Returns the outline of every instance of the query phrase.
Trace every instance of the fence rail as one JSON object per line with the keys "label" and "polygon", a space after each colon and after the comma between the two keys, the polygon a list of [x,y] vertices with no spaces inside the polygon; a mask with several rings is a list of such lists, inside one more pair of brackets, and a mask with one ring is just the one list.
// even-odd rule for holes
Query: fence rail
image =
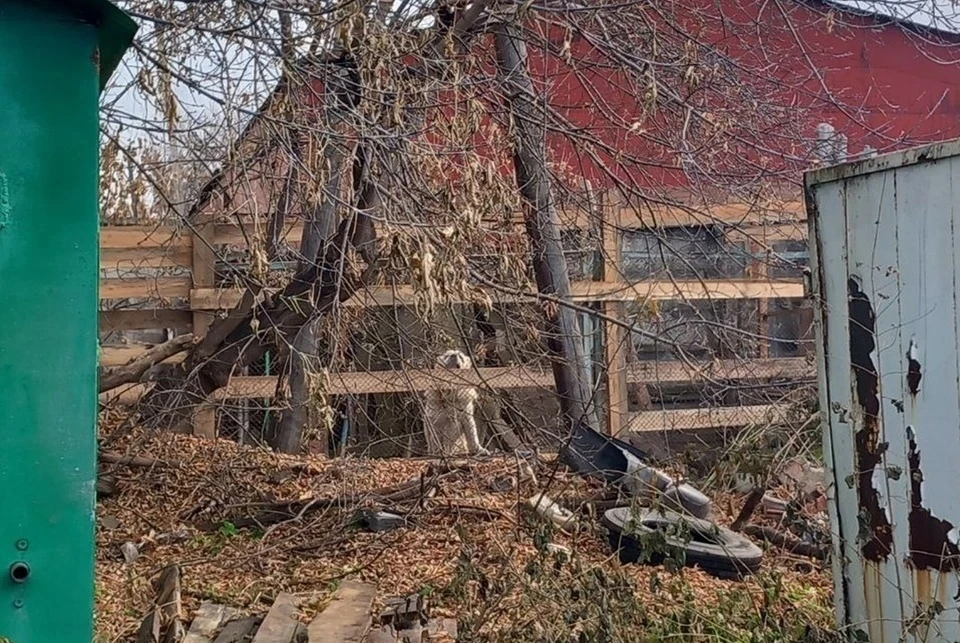
{"label": "fence rail", "polygon": [[[256,227],[210,223],[196,226],[203,238],[197,241],[189,230],[162,226],[109,226],[101,228],[101,332],[165,329],[202,334],[214,311],[233,308],[240,300],[243,291],[236,287],[213,288],[211,246],[244,247]],[[748,270],[750,278],[624,282],[618,275],[619,260],[605,259],[604,279],[600,281],[579,281],[572,283],[574,300],[581,304],[603,302],[605,314],[616,313],[624,303],[681,300],[758,300],[763,311],[768,300],[801,298],[806,294],[803,279],[767,279],[765,267]],[[630,229],[725,224],[727,237],[757,253],[780,241],[801,241],[807,238],[802,203],[790,202],[778,205],[776,217],[769,210],[742,205],[724,205],[710,210],[710,217],[694,210],[655,208],[643,212],[615,207],[604,225],[604,251],[619,257],[621,231]],[[421,370],[328,374],[325,391],[332,395],[380,394],[423,391],[432,388],[470,385],[497,389],[552,388],[552,372],[521,366],[476,369],[467,374]],[[813,376],[812,366],[802,358],[767,358],[762,350],[761,359],[731,360],[696,363],[654,361],[607,365],[623,383],[693,384],[714,381],[802,380]],[[689,409],[642,412],[617,424],[638,430],[644,421],[664,427],[740,426],[783,412],[776,404],[703,410]],[[414,306],[418,295],[411,286],[373,286],[357,293],[343,304],[352,307]],[[277,377],[234,377],[228,386],[214,394],[211,401],[241,398],[271,398],[275,393]],[[106,367],[122,365],[140,356],[150,345],[103,346],[100,363]],[[537,294],[487,290],[486,294],[495,303],[536,302]],[[626,408],[626,388],[611,381],[608,404],[623,414]],[[138,384],[106,395],[104,399],[136,399],[147,387]],[[613,361],[625,359],[612,345],[616,334],[611,326],[605,334],[608,346],[604,354]],[[293,224],[283,232],[288,243],[297,244],[303,225]],[[593,225],[597,222],[576,214],[573,226]],[[452,302],[470,303],[469,298],[454,296]],[[163,276],[146,274],[163,271]]]}

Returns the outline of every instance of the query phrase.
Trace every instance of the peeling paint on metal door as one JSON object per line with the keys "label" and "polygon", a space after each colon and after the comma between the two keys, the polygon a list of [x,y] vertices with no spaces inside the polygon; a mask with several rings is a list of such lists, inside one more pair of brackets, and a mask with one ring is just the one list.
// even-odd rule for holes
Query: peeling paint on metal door
{"label": "peeling paint on metal door", "polygon": [[820,393],[834,550],[834,571],[838,614],[844,624],[873,643],[960,641],[960,492],[960,319],[957,286],[960,276],[960,140],[811,172],[806,177],[818,351]]}

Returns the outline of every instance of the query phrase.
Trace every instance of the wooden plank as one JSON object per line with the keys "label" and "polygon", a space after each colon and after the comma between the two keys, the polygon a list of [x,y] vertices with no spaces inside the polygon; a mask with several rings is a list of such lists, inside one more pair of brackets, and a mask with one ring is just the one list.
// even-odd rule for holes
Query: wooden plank
{"label": "wooden plank", "polygon": [[785,404],[689,409],[676,409],[638,412],[632,416],[623,431],[630,433],[652,431],[667,431],[741,427],[750,425],[783,422],[790,407]]}
{"label": "wooden plank", "polygon": [[[692,205],[686,208],[649,204],[640,209],[613,205],[611,209],[614,215],[619,217],[624,228],[671,227],[721,224],[751,231],[752,235],[762,233],[766,228],[776,235],[776,230],[782,229],[784,234],[794,235],[805,228],[806,214],[801,200],[788,200],[760,205],[737,203]],[[242,226],[237,224],[222,224],[215,226],[214,243],[234,245],[242,247],[247,246],[247,237],[255,234],[255,225],[251,221]],[[563,211],[558,215],[563,228],[594,229],[598,223],[596,213],[584,210]],[[298,221],[285,226],[284,239],[297,247],[302,236],[303,224]],[[518,227],[523,223],[522,213],[518,211],[514,220]],[[261,234],[265,234],[266,224],[262,224]]]}
{"label": "wooden plank", "polygon": [[120,387],[99,394],[98,398],[99,404],[117,404],[125,406],[135,405],[151,386],[144,384],[133,384],[128,387]]}
{"label": "wooden plank", "polygon": [[298,623],[295,597],[288,593],[280,592],[277,596],[272,606],[253,639],[251,643],[291,643],[296,632]]}
{"label": "wooden plank", "polygon": [[370,630],[372,622],[371,608],[376,595],[376,586],[354,581],[343,581],[340,586],[333,600],[308,626],[308,643],[360,643]]}
{"label": "wooden plank", "polygon": [[[470,386],[490,389],[551,388],[554,384],[552,372],[545,369],[540,370],[527,366],[480,368],[462,372],[439,369],[328,373],[324,392],[329,395],[350,395],[413,392]],[[813,377],[813,367],[803,358],[773,358],[765,360],[720,360],[698,363],[646,361],[632,363],[626,367],[627,381],[668,385],[699,382],[736,380],[757,381],[775,379],[799,379]],[[272,397],[275,393],[277,380],[275,376],[233,377],[229,384],[213,394],[213,399],[250,398]]]}
{"label": "wooden plank", "polygon": [[171,328],[179,331],[190,332],[192,325],[192,314],[188,311],[159,309],[155,310],[101,310],[99,314],[99,331],[103,333],[126,330],[161,329]]}
{"label": "wooden plank", "polygon": [[[212,222],[199,222],[197,228],[199,236],[193,245],[192,272],[191,308],[194,312],[193,323],[193,332],[198,339],[203,337],[213,320],[213,316],[203,308],[195,304],[193,292],[204,289],[212,289],[215,283],[215,275],[216,255],[212,247],[215,227]],[[239,302],[239,296],[236,303],[227,307],[231,308]]]}
{"label": "wooden plank", "polygon": [[243,619],[233,620],[226,624],[214,642],[215,643],[248,643],[254,632],[261,622],[262,619],[255,617],[248,617]]}
{"label": "wooden plank", "polygon": [[[130,344],[119,346],[102,346],[100,350],[100,365],[110,367],[124,365],[140,356],[153,345],[146,344]],[[171,363],[178,363],[183,361],[187,353],[180,353],[164,361]]]}
{"label": "wooden plank", "polygon": [[[257,232],[253,225],[219,224],[215,226],[214,241],[215,245],[224,244],[234,246],[244,247],[248,245],[247,238],[255,236]],[[284,227],[283,234],[285,241],[295,247],[299,248],[304,226],[302,222],[295,222]],[[264,223],[259,233],[262,237],[266,238],[266,223]]]}
{"label": "wooden plank", "polygon": [[194,617],[189,630],[181,643],[211,643],[217,632],[224,623],[232,618],[238,612],[234,608],[209,602],[202,602]]}
{"label": "wooden plank", "polygon": [[[552,372],[523,366],[480,368],[462,373],[440,369],[424,370],[328,373],[325,389],[326,395],[350,395],[417,392],[441,388],[473,386],[489,389],[552,388],[554,384]],[[628,383],[637,382],[670,385],[694,384],[708,382],[786,380],[809,379],[815,375],[815,368],[803,358],[772,358],[764,360],[723,360],[694,363],[646,361],[629,364],[626,369]],[[212,395],[212,400],[274,397],[277,381],[275,376],[233,377],[229,384]],[[118,400],[122,403],[134,403],[149,385],[138,384],[104,393],[99,397],[102,403]]]}
{"label": "wooden plank", "polygon": [[[804,296],[804,284],[802,279],[774,281],[740,280],[722,280],[620,283],[576,282],[572,284],[574,301],[582,303],[595,301],[628,302],[651,300],[759,299],[768,298],[800,298]],[[358,294],[342,305],[353,307],[393,306],[397,305],[412,306],[414,301],[414,289],[409,286],[388,287],[375,285]],[[243,294],[240,289],[228,289],[198,288],[190,292],[192,310],[201,311],[233,308],[240,300]],[[490,291],[493,302],[512,303],[537,301],[536,294],[526,294],[518,296]],[[453,298],[450,303],[470,303],[465,300]]]}
{"label": "wooden plank", "polygon": [[[626,369],[627,359],[626,345],[630,338],[623,326],[615,322],[624,319],[624,304],[620,302],[605,302],[602,307],[607,318],[603,323],[604,359],[606,367],[606,420],[608,434],[615,435],[619,432],[629,410],[628,390]],[[619,209],[610,207],[609,201],[605,199],[603,203],[603,219],[601,223],[601,234],[603,261],[601,278],[606,283],[615,283],[621,281],[622,249],[622,236],[619,226]]]}
{"label": "wooden plank", "polygon": [[177,297],[190,297],[191,281],[189,277],[150,277],[142,278],[103,279],[100,282],[100,299],[167,299]]}
{"label": "wooden plank", "polygon": [[122,248],[118,249],[102,248],[100,252],[100,269],[105,270],[134,270],[144,268],[175,267],[190,267],[192,263],[192,249],[187,246],[177,246],[169,248]]}
{"label": "wooden plank", "polygon": [[749,225],[731,229],[725,232],[726,239],[731,242],[752,241],[767,244],[782,241],[802,241],[808,238],[806,221],[777,224]]}
{"label": "wooden plank", "polygon": [[100,247],[104,249],[131,248],[190,247],[192,242],[188,232],[171,227],[159,226],[102,226],[100,230]]}
{"label": "wooden plank", "polygon": [[[213,287],[215,283],[216,254],[213,247],[215,231],[213,214],[205,210],[196,222],[197,237],[193,243],[191,306],[193,313],[192,325],[194,335],[199,341],[205,335],[213,320],[213,315],[209,312],[198,309],[193,300],[193,293],[196,289]],[[206,437],[216,437],[216,424],[215,413],[205,409],[193,414],[192,426],[193,434]]]}

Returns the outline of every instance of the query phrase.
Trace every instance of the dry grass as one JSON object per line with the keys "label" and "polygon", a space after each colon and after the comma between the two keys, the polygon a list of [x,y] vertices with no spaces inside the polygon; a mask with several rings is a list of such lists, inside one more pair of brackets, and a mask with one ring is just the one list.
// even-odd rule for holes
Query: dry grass
{"label": "dry grass", "polygon": [[[103,465],[119,479],[119,493],[98,505],[97,628],[100,641],[122,641],[131,636],[150,603],[149,580],[168,563],[182,565],[185,608],[192,611],[203,599],[235,605],[251,612],[265,612],[278,590],[300,595],[305,620],[325,604],[341,579],[358,579],[377,583],[382,598],[416,592],[431,594],[436,614],[457,617],[477,634],[477,640],[498,640],[497,632],[530,632],[540,640],[553,640],[550,624],[571,618],[570,590],[589,579],[629,589],[630,596],[613,598],[641,605],[652,632],[684,617],[677,608],[691,609],[709,623],[734,604],[759,618],[827,626],[831,617],[831,586],[827,573],[793,557],[771,553],[766,573],[745,583],[722,582],[692,568],[676,576],[659,568],[618,565],[598,531],[587,529],[576,535],[546,532],[531,525],[517,503],[539,489],[524,481],[515,492],[491,492],[490,481],[499,474],[517,475],[517,461],[507,456],[475,461],[440,480],[437,494],[421,507],[411,502],[411,527],[380,534],[365,533],[349,526],[353,508],[332,508],[263,529],[239,530],[222,518],[252,513],[251,503],[293,499],[331,498],[403,483],[424,474],[431,461],[294,458],[225,441],[204,441],[188,437],[135,431],[111,442],[111,451],[128,451],[176,464],[151,468]],[[600,490],[577,478],[558,473],[549,492],[554,498],[591,496]],[[574,550],[575,564],[559,566],[542,555],[545,538]],[[119,547],[126,541],[137,543],[143,555],[132,565],[124,564]],[[728,522],[739,501],[717,501],[720,522]],[[117,423],[107,419],[104,432]],[[549,467],[539,475],[544,484]]]}

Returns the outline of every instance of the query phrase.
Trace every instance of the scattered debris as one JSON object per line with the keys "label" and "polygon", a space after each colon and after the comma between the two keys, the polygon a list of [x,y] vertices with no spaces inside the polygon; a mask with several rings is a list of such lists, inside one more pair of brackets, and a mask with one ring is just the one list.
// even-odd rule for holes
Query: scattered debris
{"label": "scattered debris", "polygon": [[121,553],[124,559],[124,562],[128,565],[133,565],[139,557],[140,553],[137,547],[134,543],[128,541],[123,543],[120,548]]}
{"label": "scattered debris", "polygon": [[[743,536],[705,520],[685,517],[672,512],[657,510],[642,510],[636,511],[629,507],[621,507],[604,512],[603,523],[609,531],[609,543],[619,554],[621,562],[628,563],[644,562],[651,564],[661,564],[673,550],[685,565],[700,567],[703,571],[720,578],[739,579],[756,572],[762,563],[763,551]],[[665,546],[651,549],[645,536],[654,535],[659,536]]]}
{"label": "scattered debris", "polygon": [[[576,529],[576,537],[556,528],[549,544],[536,545],[534,534],[517,513],[539,499],[541,490],[522,475],[515,455],[443,463],[419,458],[381,460],[283,456],[245,445],[132,429],[111,440],[112,452],[149,455],[158,461],[183,463],[178,467],[136,468],[123,472],[123,493],[103,501],[98,526],[97,632],[105,641],[133,640],[144,615],[154,607],[154,593],[143,588],[150,578],[144,573],[133,574],[118,551],[124,542],[134,543],[140,552],[134,570],[160,570],[178,561],[191,561],[182,580],[184,614],[195,613],[203,601],[229,606],[241,613],[223,624],[213,643],[248,643],[272,603],[263,599],[283,590],[296,597],[313,596],[303,609],[330,599],[336,583],[373,582],[394,594],[430,596],[430,611],[420,633],[428,641],[453,641],[458,606],[454,597],[440,590],[456,579],[463,556],[469,556],[470,565],[492,579],[506,567],[521,572],[546,550],[557,556],[569,556],[592,570],[617,568],[644,589],[663,571],[651,566],[632,565],[621,568],[599,530]],[[608,507],[637,502],[618,487],[558,469],[555,454],[540,454],[529,463],[543,483],[550,479],[546,507],[553,502],[577,517],[577,525],[599,520]],[[772,546],[763,562],[784,574],[785,583],[815,588],[816,601],[829,605],[832,584],[822,567],[798,569],[798,556]],[[407,528],[378,533],[343,528],[358,511],[384,511],[406,517]],[[683,573],[698,602],[708,603],[727,590],[726,582],[690,568]],[[396,643],[417,628],[385,630],[377,621],[383,598],[372,602],[373,630],[367,641]],[[715,521],[728,525],[738,510],[726,510],[733,495],[720,491],[714,500]],[[492,492],[491,479],[516,476],[517,492]],[[794,528],[757,511],[752,522],[782,531]],[[294,626],[308,624],[312,613],[296,616]],[[266,514],[270,524],[255,523]]]}
{"label": "scattered debris", "polygon": [[119,519],[115,516],[107,514],[100,516],[99,521],[101,528],[108,530],[114,530],[119,528],[121,524]]}
{"label": "scattered debris", "polygon": [[766,514],[774,516],[781,516],[785,514],[789,506],[789,501],[773,496],[768,493],[765,493],[762,498],[761,503]]}
{"label": "scattered debris", "polygon": [[819,560],[825,560],[827,552],[824,548],[814,544],[805,542],[787,533],[781,532],[771,527],[750,524],[743,528],[744,534],[780,547],[789,552]]}
{"label": "scattered debris", "polygon": [[[516,477],[509,475],[499,475],[501,476],[496,476],[490,481],[489,488],[493,491],[499,493],[514,491],[518,487],[518,482]],[[536,477],[532,475],[532,468],[530,477]]]}
{"label": "scattered debris", "polygon": [[795,458],[787,462],[779,474],[781,482],[805,500],[809,499],[817,495],[825,495],[825,469],[821,466],[815,466],[804,460]]}
{"label": "scattered debris", "polygon": [[741,531],[742,527],[751,519],[756,509],[763,499],[766,492],[763,487],[754,487],[748,495],[739,514],[730,526],[731,530],[737,532]]}
{"label": "scattered debris", "polygon": [[222,630],[214,641],[214,643],[248,643],[260,625],[263,619],[259,617],[252,616],[241,619],[229,621]]}
{"label": "scattered debris", "polygon": [[569,532],[573,531],[578,527],[578,522],[575,515],[542,493],[539,493],[527,499],[525,506],[538,515],[551,522],[560,529]]}
{"label": "scattered debris", "polygon": [[178,565],[170,565],[163,570],[155,582],[156,596],[153,607],[143,621],[137,635],[137,643],[179,643],[185,635],[182,620],[180,577],[180,569]]}
{"label": "scattered debris", "polygon": [[105,475],[101,475],[97,477],[96,487],[97,499],[100,499],[110,497],[117,493],[117,479],[113,476]]}
{"label": "scattered debris", "polygon": [[397,514],[384,511],[368,510],[361,510],[355,515],[353,523],[370,532],[376,533],[393,530],[402,527],[406,524],[405,518]]}
{"label": "scattered debris", "polygon": [[571,549],[563,545],[555,543],[548,543],[546,546],[547,551],[555,555],[560,556],[566,557],[568,559],[572,557],[572,553]]}
{"label": "scattered debris", "polygon": [[233,608],[204,601],[200,606],[182,643],[211,643],[222,625],[234,617],[237,611]]}

